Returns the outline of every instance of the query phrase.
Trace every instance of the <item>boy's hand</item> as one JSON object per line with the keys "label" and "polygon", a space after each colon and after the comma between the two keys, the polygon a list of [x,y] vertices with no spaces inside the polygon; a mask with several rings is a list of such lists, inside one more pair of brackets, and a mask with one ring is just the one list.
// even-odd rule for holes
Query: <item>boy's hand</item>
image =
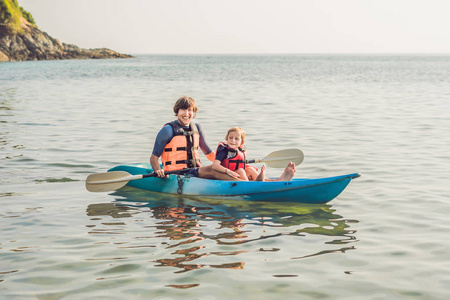
{"label": "boy's hand", "polygon": [[161,169],[154,171],[154,172],[158,178],[162,178],[166,177],[166,176],[163,169]]}

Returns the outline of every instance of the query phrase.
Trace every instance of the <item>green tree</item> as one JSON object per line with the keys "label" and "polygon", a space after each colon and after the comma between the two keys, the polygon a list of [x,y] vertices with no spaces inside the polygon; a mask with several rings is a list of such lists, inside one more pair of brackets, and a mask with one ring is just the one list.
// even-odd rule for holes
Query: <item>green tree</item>
{"label": "green tree", "polygon": [[12,33],[22,32],[21,20],[21,16],[30,23],[35,26],[35,22],[31,14],[27,11],[20,7],[17,0],[0,0],[0,29],[5,29]]}

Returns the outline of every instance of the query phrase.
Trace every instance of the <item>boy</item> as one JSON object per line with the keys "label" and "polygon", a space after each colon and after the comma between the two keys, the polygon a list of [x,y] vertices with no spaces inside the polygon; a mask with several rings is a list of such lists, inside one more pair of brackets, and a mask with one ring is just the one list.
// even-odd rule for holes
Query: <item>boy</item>
{"label": "boy", "polygon": [[[192,122],[196,115],[198,108],[194,99],[184,96],[177,100],[173,109],[177,120],[168,123],[161,129],[156,138],[152,154],[150,158],[150,163],[154,171],[158,177],[162,178],[166,176],[164,171],[187,169],[179,174],[190,174],[196,177],[208,179],[231,180],[240,180],[225,173],[214,170],[211,165],[207,166],[202,166],[199,158],[199,147],[210,161],[214,161],[215,155],[208,146],[205,140],[200,126]],[[162,170],[159,161],[160,156],[163,166]]]}

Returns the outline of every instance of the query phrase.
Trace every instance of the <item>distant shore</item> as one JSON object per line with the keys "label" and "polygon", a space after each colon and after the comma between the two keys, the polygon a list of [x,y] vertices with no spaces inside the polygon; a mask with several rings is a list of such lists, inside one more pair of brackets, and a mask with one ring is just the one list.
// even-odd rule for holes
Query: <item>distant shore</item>
{"label": "distant shore", "polygon": [[42,60],[82,59],[94,59],[117,58],[130,58],[134,56],[119,53],[115,51],[106,48],[94,49],[84,49],[74,45],[62,43],[57,39],[53,38],[46,33],[34,27],[32,27],[22,33],[14,34],[0,34],[0,62],[13,61]]}
{"label": "distant shore", "polygon": [[134,57],[127,54],[122,54],[106,48],[90,49],[84,49],[72,44],[63,43],[37,28],[31,15],[21,7],[19,7],[17,1],[5,0],[0,0],[0,7],[2,11],[0,15],[0,62],[15,61],[40,60],[84,59],[128,58]]}

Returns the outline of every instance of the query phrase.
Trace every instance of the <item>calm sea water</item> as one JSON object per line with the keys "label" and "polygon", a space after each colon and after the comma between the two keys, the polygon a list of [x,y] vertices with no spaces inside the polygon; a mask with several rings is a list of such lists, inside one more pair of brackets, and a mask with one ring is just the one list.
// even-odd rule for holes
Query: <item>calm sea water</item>
{"label": "calm sea water", "polygon": [[[197,56],[139,56],[134,59],[0,63],[0,299],[7,299],[319,299],[446,299],[450,294],[450,224],[449,220],[450,140],[450,56],[298,55]],[[129,188],[110,193],[88,193],[83,183],[88,174],[104,172],[115,165],[148,161],[156,134],[164,123],[173,120],[172,104],[183,94],[195,98],[200,108],[196,121],[203,125],[209,145],[214,148],[230,126],[245,128],[250,157],[260,158],[275,150],[295,147],[303,150],[306,159],[297,169],[296,177],[312,178],[359,172],[363,175],[351,183],[343,193],[327,205],[248,203],[232,201],[193,200],[150,193]],[[268,176],[278,176],[282,169],[268,169]]]}

